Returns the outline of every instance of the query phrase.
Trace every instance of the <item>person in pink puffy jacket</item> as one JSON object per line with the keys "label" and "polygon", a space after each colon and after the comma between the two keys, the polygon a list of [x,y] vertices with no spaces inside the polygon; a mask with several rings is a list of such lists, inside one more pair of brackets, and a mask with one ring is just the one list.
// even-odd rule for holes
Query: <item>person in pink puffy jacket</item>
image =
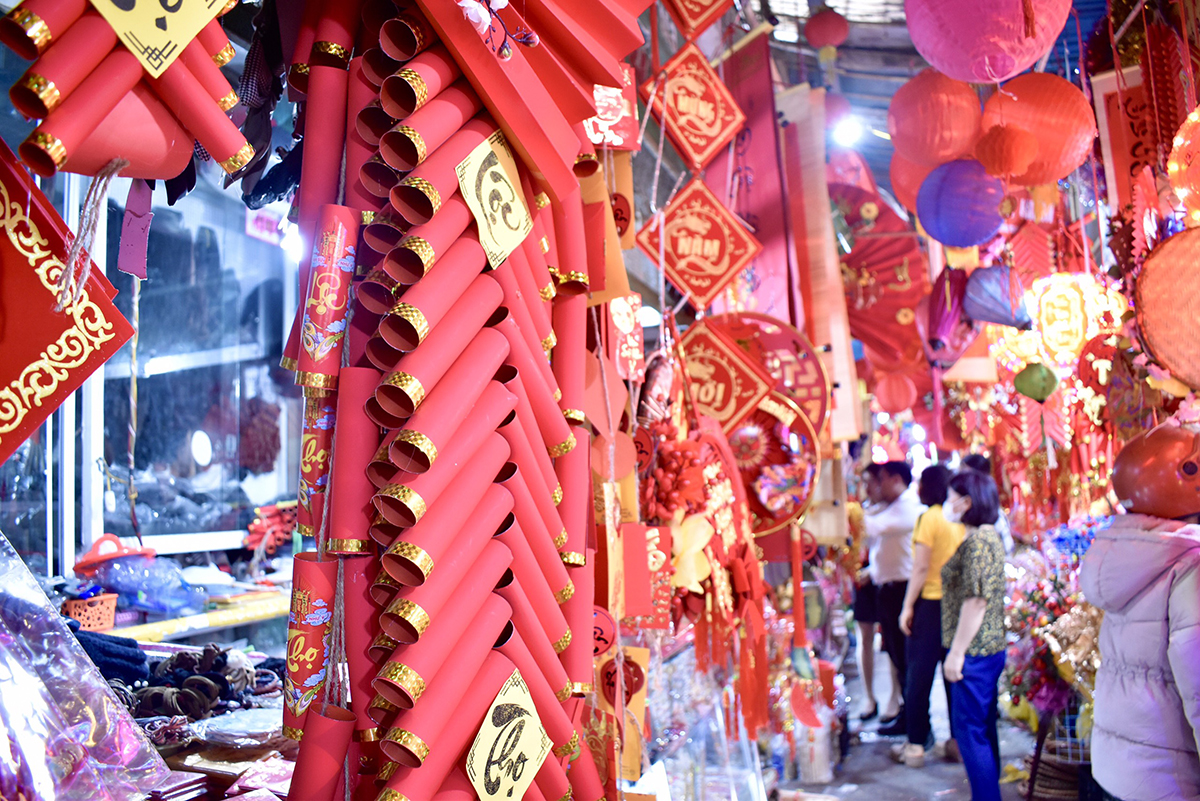
{"label": "person in pink puffy jacket", "polygon": [[1170,421],[1130,441],[1114,461],[1113,488],[1129,514],[1116,517],[1108,528],[1099,531],[1081,566],[1081,587],[1086,600],[1106,612],[1100,634],[1101,665],[1096,677],[1092,747],[1092,775],[1109,797],[1124,801],[1165,801],[1169,799],[1200,799],[1200,555],[1200,448],[1200,434]]}

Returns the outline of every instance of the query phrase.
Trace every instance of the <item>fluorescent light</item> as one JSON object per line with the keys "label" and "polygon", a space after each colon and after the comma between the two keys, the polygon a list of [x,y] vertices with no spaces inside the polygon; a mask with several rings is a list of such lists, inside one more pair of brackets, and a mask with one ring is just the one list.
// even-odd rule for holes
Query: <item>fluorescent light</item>
{"label": "fluorescent light", "polygon": [[835,142],[840,146],[849,148],[856,144],[863,136],[863,128],[860,122],[852,116],[846,116],[833,127],[832,136]]}
{"label": "fluorescent light", "polygon": [[656,309],[650,306],[643,305],[639,309],[637,315],[638,321],[643,328],[655,328],[660,326],[662,322],[662,314]]}

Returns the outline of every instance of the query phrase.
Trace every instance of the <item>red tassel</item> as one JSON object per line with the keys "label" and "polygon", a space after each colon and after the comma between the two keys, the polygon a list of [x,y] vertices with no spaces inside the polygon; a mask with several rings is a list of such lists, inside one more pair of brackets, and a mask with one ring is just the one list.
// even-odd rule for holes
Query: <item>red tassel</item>
{"label": "red tassel", "polygon": [[710,666],[708,613],[706,609],[701,611],[694,624],[694,641],[696,660],[696,669],[700,672],[706,672]]}

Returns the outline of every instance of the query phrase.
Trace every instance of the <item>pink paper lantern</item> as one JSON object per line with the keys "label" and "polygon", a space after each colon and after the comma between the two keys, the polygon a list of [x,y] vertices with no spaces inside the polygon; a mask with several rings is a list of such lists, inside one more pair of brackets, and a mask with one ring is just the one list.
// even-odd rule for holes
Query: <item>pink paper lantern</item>
{"label": "pink paper lantern", "polygon": [[917,51],[936,69],[957,80],[976,83],[994,83],[1006,80],[1033,66],[1050,48],[1063,28],[1072,5],[1071,0],[989,0],[985,2],[967,2],[963,0],[905,0],[905,13],[910,36]]}

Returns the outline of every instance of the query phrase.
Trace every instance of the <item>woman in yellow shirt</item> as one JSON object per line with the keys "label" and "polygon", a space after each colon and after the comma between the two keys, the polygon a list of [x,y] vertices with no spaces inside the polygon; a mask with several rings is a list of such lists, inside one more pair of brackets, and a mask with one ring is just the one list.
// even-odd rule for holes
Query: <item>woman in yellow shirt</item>
{"label": "woman in yellow shirt", "polygon": [[[941,635],[942,568],[962,543],[965,532],[963,524],[947,522],[941,509],[947,497],[951,471],[943,465],[933,465],[923,471],[920,480],[919,495],[921,502],[928,507],[918,520],[913,536],[913,568],[900,618],[900,625],[907,637],[908,666],[905,686],[907,743],[894,749],[893,754],[897,759],[912,767],[923,767],[926,749],[934,745],[929,713],[929,700],[938,665],[946,654]],[[954,755],[953,738],[947,748],[947,755]]]}

